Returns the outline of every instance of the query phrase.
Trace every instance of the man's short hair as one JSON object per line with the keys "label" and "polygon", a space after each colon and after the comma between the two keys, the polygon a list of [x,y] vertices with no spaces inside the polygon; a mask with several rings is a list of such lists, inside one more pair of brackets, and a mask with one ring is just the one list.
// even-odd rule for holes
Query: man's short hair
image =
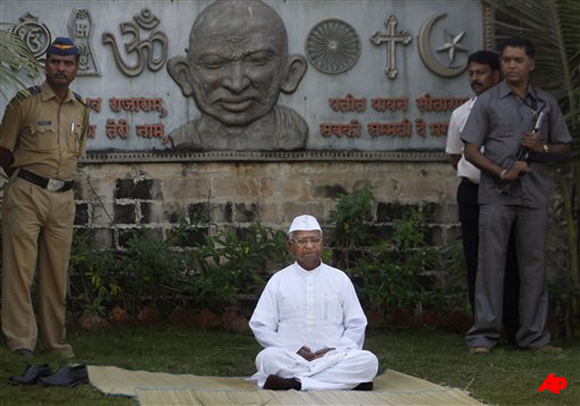
{"label": "man's short hair", "polygon": [[493,71],[500,71],[500,63],[498,55],[494,52],[482,50],[469,55],[468,60],[468,65],[473,62],[476,63],[490,66]]}
{"label": "man's short hair", "polygon": [[501,55],[506,47],[510,47],[525,48],[526,55],[530,58],[535,58],[535,48],[533,44],[525,38],[519,37],[511,37],[503,42],[500,51]]}

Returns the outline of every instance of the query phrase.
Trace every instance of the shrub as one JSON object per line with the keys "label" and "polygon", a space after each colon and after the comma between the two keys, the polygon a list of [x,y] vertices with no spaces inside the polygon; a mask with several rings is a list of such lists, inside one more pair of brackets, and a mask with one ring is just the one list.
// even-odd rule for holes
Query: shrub
{"label": "shrub", "polygon": [[424,233],[422,229],[423,218],[417,211],[413,210],[404,218],[393,222],[394,233],[391,241],[383,240],[376,243],[369,250],[363,251],[355,266],[351,271],[354,279],[359,281],[358,287],[361,298],[366,307],[383,312],[388,308],[409,310],[415,307],[430,303],[434,297],[432,282],[425,275],[426,271],[436,270],[439,264],[439,252],[434,248],[426,244]]}
{"label": "shrub", "polygon": [[111,305],[120,302],[129,311],[134,312],[145,302],[156,307],[168,305],[170,309],[187,302],[196,307],[209,307],[220,312],[233,304],[243,308],[239,298],[249,298],[252,308],[243,310],[250,312],[265,283],[267,275],[288,263],[288,254],[285,247],[287,237],[284,232],[272,230],[257,223],[240,232],[216,229],[213,233],[206,233],[204,243],[178,249],[174,244],[189,233],[212,227],[198,222],[191,224],[184,221],[163,241],[158,241],[149,230],[139,230],[126,242],[127,248],[123,253],[97,246],[90,228],[76,232],[70,260],[71,296],[72,311],[79,313],[88,308],[103,315]]}
{"label": "shrub", "polygon": [[[262,290],[265,283],[265,277],[271,272],[281,268],[288,260],[288,254],[285,247],[287,237],[283,232],[270,229],[258,223],[254,223],[249,228],[242,231],[235,232],[231,230],[217,230],[214,236],[206,236],[206,243],[195,248],[185,250],[187,266],[191,277],[190,283],[185,290],[198,305],[212,307],[221,310],[228,306],[239,305],[238,300],[241,296],[257,299]],[[250,311],[253,309],[244,309]]]}
{"label": "shrub", "polygon": [[121,288],[116,277],[118,268],[118,260],[110,250],[98,246],[90,229],[75,230],[71,251],[69,267],[69,291],[71,305],[68,310],[79,313],[87,309],[95,312],[104,315],[109,304],[120,296]]}

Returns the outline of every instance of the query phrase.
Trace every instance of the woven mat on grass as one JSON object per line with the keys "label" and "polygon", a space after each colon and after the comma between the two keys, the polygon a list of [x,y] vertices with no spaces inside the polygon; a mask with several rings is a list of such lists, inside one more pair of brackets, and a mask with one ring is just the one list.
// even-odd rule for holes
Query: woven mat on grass
{"label": "woven mat on grass", "polygon": [[142,371],[132,371],[110,366],[88,366],[90,383],[102,392],[111,395],[122,395],[136,397],[142,406],[189,405],[404,405],[480,405],[480,403],[459,389],[443,387],[421,379],[390,370],[374,379],[375,389],[371,392],[337,391],[313,392],[281,391],[270,391],[258,389],[253,381],[246,381],[244,377],[207,377],[191,375],[180,375]]}

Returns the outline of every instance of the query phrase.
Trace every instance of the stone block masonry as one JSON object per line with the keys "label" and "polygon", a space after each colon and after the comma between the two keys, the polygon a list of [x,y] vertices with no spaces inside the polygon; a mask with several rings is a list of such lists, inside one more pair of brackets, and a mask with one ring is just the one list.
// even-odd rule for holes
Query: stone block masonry
{"label": "stone block masonry", "polygon": [[[392,221],[404,217],[411,209],[420,207],[426,216],[429,229],[429,242],[435,245],[444,245],[458,236],[458,224],[455,194],[458,181],[450,165],[443,162],[408,163],[396,162],[218,162],[178,163],[164,162],[131,164],[84,164],[78,176],[75,191],[77,202],[76,228],[91,227],[99,234],[99,240],[115,249],[124,249],[127,240],[139,229],[151,229],[157,239],[162,239],[182,221],[191,222],[209,210],[212,222],[221,227],[243,229],[255,222],[277,229],[285,230],[294,216],[307,213],[317,216],[324,226],[331,231],[328,218],[340,195],[350,193],[365,186],[372,187],[376,200],[373,216],[373,229],[377,237],[390,236]],[[208,230],[200,230],[181,241],[180,245],[199,244]]]}

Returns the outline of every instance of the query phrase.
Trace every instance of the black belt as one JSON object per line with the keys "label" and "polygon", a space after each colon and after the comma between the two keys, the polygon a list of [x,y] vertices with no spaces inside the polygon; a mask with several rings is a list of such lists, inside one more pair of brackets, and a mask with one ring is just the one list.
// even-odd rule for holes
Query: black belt
{"label": "black belt", "polygon": [[68,181],[64,181],[44,178],[44,177],[37,175],[24,169],[20,169],[17,176],[30,182],[38,186],[50,191],[63,192],[67,191],[73,188],[74,184],[74,180]]}

